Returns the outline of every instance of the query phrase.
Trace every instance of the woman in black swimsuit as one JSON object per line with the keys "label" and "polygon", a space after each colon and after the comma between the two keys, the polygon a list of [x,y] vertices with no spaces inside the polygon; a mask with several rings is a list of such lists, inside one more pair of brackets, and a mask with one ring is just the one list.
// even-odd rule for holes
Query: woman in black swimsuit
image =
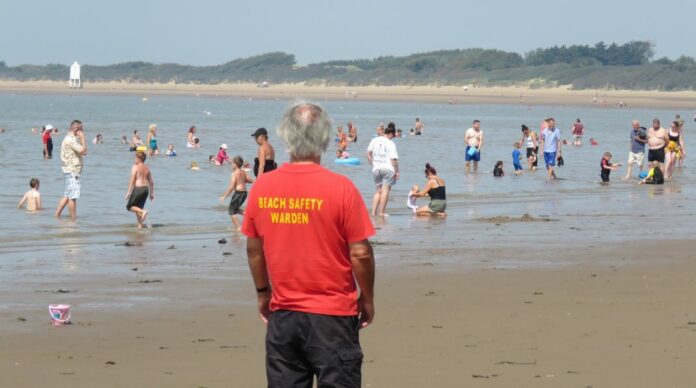
{"label": "woman in black swimsuit", "polygon": [[428,181],[421,191],[415,194],[416,197],[425,197],[426,195],[430,197],[430,203],[426,206],[421,207],[416,210],[416,215],[437,215],[446,216],[445,212],[447,203],[446,198],[445,181],[437,176],[436,169],[426,162],[425,169],[425,174]]}
{"label": "woman in black swimsuit", "polygon": [[272,171],[276,169],[277,165],[274,160],[275,154],[274,148],[272,146],[268,141],[268,134],[266,128],[258,128],[252,135],[255,139],[259,147],[257,156],[254,161],[253,171],[256,177],[260,177],[264,173]]}

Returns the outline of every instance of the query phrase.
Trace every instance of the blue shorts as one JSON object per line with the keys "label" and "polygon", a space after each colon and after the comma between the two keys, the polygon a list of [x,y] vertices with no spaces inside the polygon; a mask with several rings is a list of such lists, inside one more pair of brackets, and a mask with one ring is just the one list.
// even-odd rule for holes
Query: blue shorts
{"label": "blue shorts", "polygon": [[544,157],[545,163],[547,167],[552,167],[556,165],[556,152],[544,152]]}
{"label": "blue shorts", "polygon": [[470,156],[469,151],[472,147],[467,145],[466,147],[465,154],[465,161],[467,161],[467,162],[472,160],[476,162],[479,162],[480,160],[481,153],[482,152],[478,151],[472,156]]}
{"label": "blue shorts", "polygon": [[514,169],[515,171],[519,171],[523,170],[523,169],[520,163],[518,162],[513,162]]}

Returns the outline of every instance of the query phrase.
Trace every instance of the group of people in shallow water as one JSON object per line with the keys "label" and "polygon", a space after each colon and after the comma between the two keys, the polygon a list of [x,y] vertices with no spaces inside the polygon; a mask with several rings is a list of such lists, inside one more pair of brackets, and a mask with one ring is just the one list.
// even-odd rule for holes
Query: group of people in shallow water
{"label": "group of people in shallow water", "polygon": [[[633,121],[629,139],[630,143],[626,174],[621,180],[631,179],[634,165],[639,168],[639,184],[661,184],[672,179],[676,167],[682,167],[686,155],[685,140],[683,131],[684,121],[677,114],[669,129],[662,128],[659,119],[654,119],[649,129],[643,128],[637,120]],[[512,158],[515,174],[521,174],[523,170],[520,160],[524,159],[521,152],[523,146],[526,150],[527,169],[534,172],[538,167],[539,149],[542,149],[544,162],[546,166],[550,180],[556,179],[554,166],[563,166],[562,145],[582,146],[582,138],[584,134],[584,126],[578,118],[571,128],[573,141],[561,140],[560,132],[555,126],[555,119],[547,118],[540,124],[541,132],[539,136],[526,125],[521,125],[522,135],[521,140],[513,144]],[[623,166],[619,163],[612,163],[612,153],[607,151],[603,155],[600,161],[600,177],[602,183],[609,183],[611,172]],[[482,142],[483,136],[477,127],[478,121],[475,121],[472,129],[477,136],[472,146],[468,130],[465,139],[467,143],[467,158],[478,162],[480,158],[480,144],[474,157],[469,155],[472,147]],[[505,176],[503,161],[497,161],[492,174],[497,177]],[[590,138],[590,144],[594,146],[598,145],[597,140]],[[649,168],[644,172],[644,162],[647,158]],[[644,149],[648,147],[647,157]],[[476,171],[476,163],[473,170]]]}
{"label": "group of people in shallow water", "polygon": [[[639,184],[661,184],[672,179],[676,167],[683,164],[686,153],[683,123],[678,114],[668,129],[662,128],[659,119],[654,119],[648,130],[635,119],[632,123],[627,169],[623,180],[631,179],[634,165],[639,168]],[[544,160],[549,180],[557,179],[554,168],[563,165],[562,145],[581,146],[585,128],[579,118],[571,126],[572,143],[562,139],[554,118],[547,118],[541,123],[539,136],[525,124],[521,126],[521,139],[513,144],[512,158],[515,174],[521,174],[523,169],[521,162],[526,157],[527,169],[534,172],[538,167],[539,159]],[[391,188],[399,180],[398,154],[393,139],[399,135],[395,124],[391,122],[386,125],[380,123],[367,149],[367,155],[376,189],[372,205],[372,216],[386,216],[386,208]],[[151,123],[144,143],[136,129],[129,143],[123,136],[122,142],[129,145],[130,150],[136,152],[126,195],[127,209],[136,215],[138,227],[143,227],[148,212],[143,209],[147,198],[154,199],[154,182],[151,171],[145,165],[146,157],[159,155],[157,140],[157,125]],[[75,119],[61,146],[61,162],[65,177],[66,193],[56,213],[58,217],[67,203],[73,217],[76,213],[76,200],[80,194],[82,158],[87,149],[81,123]],[[237,231],[242,227],[237,215],[243,215],[242,207],[247,197],[246,185],[254,181],[246,172],[252,171],[240,156],[228,157],[226,144],[221,144],[217,155],[211,155],[210,162],[216,165],[230,164],[232,168],[230,183],[220,198],[221,202],[231,195],[228,213]],[[445,180],[439,177],[434,166],[426,162],[424,173],[426,180],[424,186],[413,185],[407,196],[407,207],[417,215],[432,215],[445,216],[447,204]],[[480,120],[474,120],[464,134],[465,171],[477,173],[484,143]],[[277,168],[275,150],[268,140],[268,130],[260,128],[251,134],[258,146],[253,168],[254,176],[258,177]],[[358,128],[349,120],[346,131],[343,127],[337,127],[336,142],[336,158],[347,158],[347,145],[357,142]],[[32,211],[41,209],[38,178],[31,178],[29,190],[18,205]],[[623,166],[612,162],[612,154],[606,151],[599,162],[601,183],[609,183],[611,172]],[[52,159],[53,139],[59,130],[47,124],[41,129],[44,159]],[[195,126],[190,126],[187,137],[187,148],[200,148]],[[496,161],[492,174],[498,178],[505,175],[503,161]],[[417,118],[412,132],[423,135],[424,124]],[[418,207],[415,201],[424,197],[431,199],[427,205]],[[166,152],[166,156],[177,156],[171,143]],[[98,133],[93,140],[93,144],[101,144],[104,138]],[[643,172],[645,158],[650,165]],[[597,141],[590,138],[590,144],[597,145]]]}

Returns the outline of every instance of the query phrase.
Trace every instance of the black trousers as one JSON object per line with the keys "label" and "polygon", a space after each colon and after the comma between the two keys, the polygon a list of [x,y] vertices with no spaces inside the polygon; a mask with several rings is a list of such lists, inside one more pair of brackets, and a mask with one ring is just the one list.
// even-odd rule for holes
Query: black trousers
{"label": "black trousers", "polygon": [[317,388],[342,387],[360,388],[361,384],[361,367],[363,356],[359,342],[359,322],[357,316],[333,316],[283,310],[279,310],[270,315],[266,337],[266,365],[268,384],[269,388],[290,387],[312,388],[314,375],[317,380]]}

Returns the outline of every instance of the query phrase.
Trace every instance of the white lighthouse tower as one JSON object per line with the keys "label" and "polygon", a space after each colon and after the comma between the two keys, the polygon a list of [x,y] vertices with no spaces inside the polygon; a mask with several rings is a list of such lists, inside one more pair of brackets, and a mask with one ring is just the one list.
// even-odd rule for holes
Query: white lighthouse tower
{"label": "white lighthouse tower", "polygon": [[69,88],[73,88],[78,89],[82,87],[81,82],[81,71],[80,66],[76,60],[70,67],[70,71]]}

